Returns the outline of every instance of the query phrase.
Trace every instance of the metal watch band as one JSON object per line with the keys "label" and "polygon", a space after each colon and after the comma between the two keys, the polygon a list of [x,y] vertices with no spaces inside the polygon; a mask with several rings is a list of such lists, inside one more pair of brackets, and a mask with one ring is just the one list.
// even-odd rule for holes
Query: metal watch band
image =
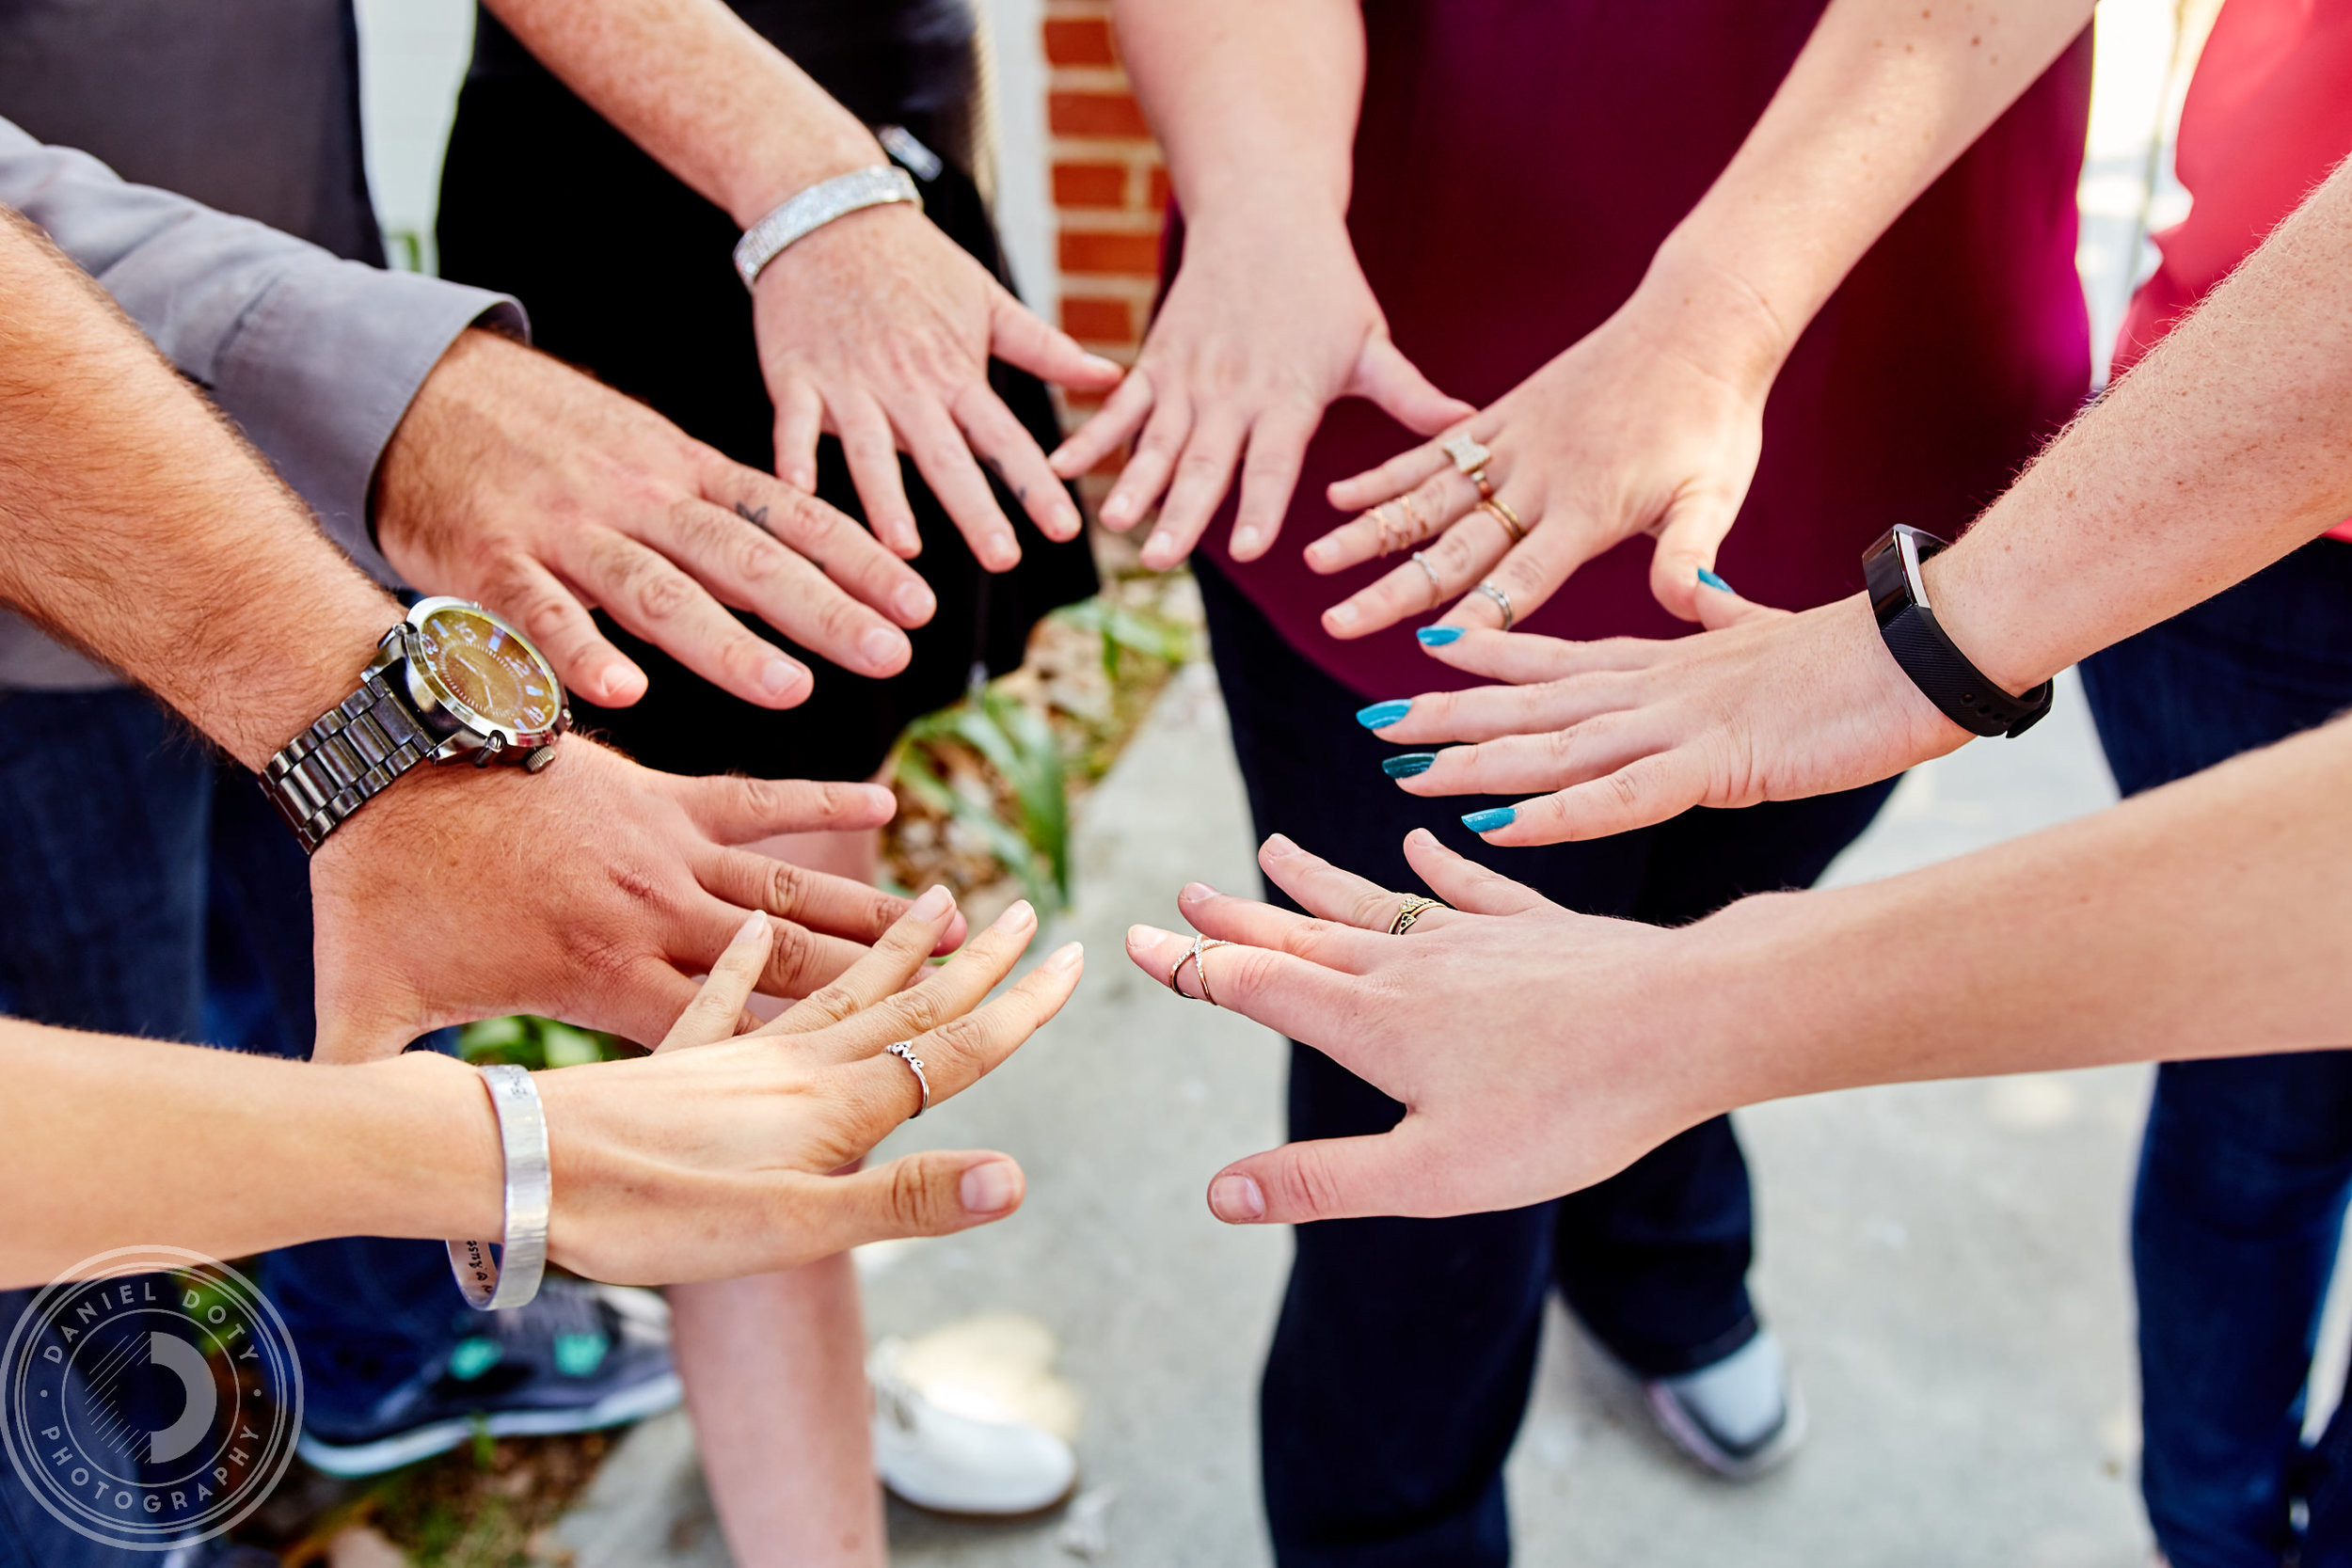
{"label": "metal watch band", "polygon": [[829,179],[797,193],[764,216],[743,234],[732,252],[735,265],[747,290],[755,286],[761,271],[791,244],[838,218],[867,207],[902,202],[912,203],[920,211],[923,203],[913,178],[903,169],[887,163]]}
{"label": "metal watch band", "polygon": [[490,1065],[478,1069],[492,1102],[500,1129],[504,1168],[502,1241],[495,1259],[486,1241],[453,1240],[446,1243],[453,1275],[469,1304],[478,1310],[506,1310],[528,1304],[539,1291],[544,1273],[551,1212],[551,1165],[545,1111],[531,1073],[516,1065]]}
{"label": "metal watch band", "polygon": [[304,730],[270,759],[258,780],[309,852],[314,852],[332,832],[383,788],[425,759],[439,744],[391,683],[401,666],[397,663],[369,672],[356,691]]}
{"label": "metal watch band", "polygon": [[1942,629],[1916,577],[1916,567],[1948,546],[1948,542],[1916,529],[1895,529],[1865,555],[1865,570],[1882,638],[1899,667],[1946,717],[1979,736],[2018,736],[2033,727],[2051,709],[2055,684],[2047,680],[2020,695],[2013,695],[1982,673]]}

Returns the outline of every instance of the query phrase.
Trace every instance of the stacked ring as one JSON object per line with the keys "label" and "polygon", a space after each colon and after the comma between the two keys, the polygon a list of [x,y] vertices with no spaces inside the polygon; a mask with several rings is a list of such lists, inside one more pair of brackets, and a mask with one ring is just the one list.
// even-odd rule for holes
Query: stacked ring
{"label": "stacked ring", "polygon": [[1514,546],[1524,540],[1527,531],[1516,513],[1506,502],[1488,495],[1477,503],[1477,508],[1494,517],[1503,528]]}
{"label": "stacked ring", "polygon": [[1171,968],[1168,983],[1170,990],[1180,996],[1184,996],[1178,982],[1183,969],[1188,962],[1194,966],[1201,988],[1201,995],[1197,999],[1216,1006],[1208,982],[1205,955],[1209,949],[1234,944],[1227,941],[1207,938],[1197,934],[1186,953],[1181,957]]}
{"label": "stacked ring", "polygon": [[1427,559],[1425,552],[1415,550],[1410,557],[1410,561],[1421,568],[1429,581],[1432,596],[1429,608],[1434,609],[1444,598],[1444,589],[1436,568]]}
{"label": "stacked ring", "polygon": [[1439,900],[1421,895],[1406,895],[1402,897],[1400,908],[1389,929],[1390,934],[1401,936],[1408,932],[1422,914],[1434,908],[1449,908]]}

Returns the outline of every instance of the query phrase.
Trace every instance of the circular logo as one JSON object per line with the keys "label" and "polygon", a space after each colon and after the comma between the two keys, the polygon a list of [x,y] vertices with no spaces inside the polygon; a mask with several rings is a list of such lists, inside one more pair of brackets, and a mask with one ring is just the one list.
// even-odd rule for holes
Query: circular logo
{"label": "circular logo", "polygon": [[270,1494],[291,1461],[301,1423],[302,1384],[293,1341],[274,1307],[247,1278],[220,1261],[173,1246],[118,1248],[86,1260],[37,1294],[11,1330],[0,1361],[6,1396],[0,1429],[8,1460],[34,1497],[57,1519],[85,1536],[119,1548],[163,1551],[227,1531]]}

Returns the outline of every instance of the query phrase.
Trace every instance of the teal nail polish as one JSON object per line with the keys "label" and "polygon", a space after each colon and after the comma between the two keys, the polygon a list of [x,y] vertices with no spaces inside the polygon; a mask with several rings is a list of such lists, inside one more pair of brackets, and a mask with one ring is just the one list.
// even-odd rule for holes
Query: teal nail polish
{"label": "teal nail polish", "polygon": [[1434,648],[1447,646],[1457,641],[1462,634],[1462,627],[1449,626],[1434,626],[1417,629],[1415,636],[1424,648]]}
{"label": "teal nail polish", "polygon": [[1382,759],[1380,767],[1390,779],[1402,779],[1418,775],[1427,770],[1436,759],[1436,754],[1429,752],[1409,752]]}
{"label": "teal nail polish", "polygon": [[1473,832],[1482,835],[1510,825],[1516,818],[1516,806],[1507,806],[1467,814],[1461,819],[1464,825]]}
{"label": "teal nail polish", "polygon": [[1405,718],[1411,706],[1411,699],[1379,701],[1357,711],[1356,718],[1364,727],[1376,731],[1391,725]]}
{"label": "teal nail polish", "polygon": [[1697,570],[1696,576],[1699,582],[1705,586],[1719,592],[1729,594],[1735,592],[1727,581],[1712,570],[1702,567]]}

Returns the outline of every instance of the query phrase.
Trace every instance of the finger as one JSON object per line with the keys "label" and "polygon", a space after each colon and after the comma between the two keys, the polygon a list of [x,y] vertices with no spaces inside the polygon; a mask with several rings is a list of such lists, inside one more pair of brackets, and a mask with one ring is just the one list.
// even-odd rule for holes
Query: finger
{"label": "finger", "polygon": [[713,966],[706,981],[657,1047],[656,1051],[682,1049],[717,1042],[733,1037],[752,993],[765,971],[772,944],[770,920],[756,911],[748,917]]}
{"label": "finger", "polygon": [[966,1014],[1009,974],[1037,930],[1036,912],[1025,900],[1017,901],[946,963],[934,968],[919,984],[860,1008],[849,1008],[842,987],[829,988],[827,996],[811,995],[815,1008],[834,1013],[835,1022],[822,1026],[822,1037],[811,1046],[828,1060],[851,1061],[874,1054],[894,1041],[917,1037]]}
{"label": "finger", "polygon": [[1048,538],[1059,542],[1076,538],[1083,521],[1064,484],[1053,471],[1033,437],[983,380],[966,387],[951,410],[975,456]]}
{"label": "finger", "polygon": [[1679,497],[1660,521],[1650,572],[1652,596],[1671,613],[1687,622],[1702,619],[1695,601],[1705,584],[1701,572],[1710,577],[1721,546],[1736,519],[1737,505],[1715,494]]}
{"label": "finger", "polygon": [[[394,1056],[440,1022],[401,974],[385,965],[322,961],[315,968],[314,994],[317,1030],[310,1059],[320,1064],[348,1065]],[[321,941],[326,940],[322,923]]]}
{"label": "finger", "polygon": [[1207,1197],[1212,1213],[1230,1224],[1288,1224],[1372,1215],[1426,1215],[1440,1212],[1430,1207],[1431,1196],[1443,1189],[1444,1162],[1410,1115],[1394,1130],[1384,1134],[1297,1142],[1234,1163],[1211,1180]]}
{"label": "finger", "polygon": [[1595,671],[1627,671],[1646,668],[1674,644],[1673,641],[1620,638],[1581,642],[1527,633],[1502,633],[1488,627],[1446,626],[1421,627],[1415,634],[1424,653],[1449,667],[1515,685],[1532,685]]}
{"label": "finger", "polygon": [[[1375,960],[1377,937],[1348,923],[1304,915],[1253,899],[1231,896],[1198,882],[1179,890],[1178,908],[1187,921],[1205,937],[1283,952],[1346,973],[1362,973]],[[1399,896],[1391,894],[1387,899],[1390,918],[1393,918]],[[1389,921],[1384,919],[1378,928],[1385,935]]]}
{"label": "finger", "polygon": [[891,404],[891,417],[918,469],[983,568],[992,573],[1007,572],[1019,562],[1021,552],[1013,531],[964,438],[944,406],[927,390],[907,393]]}
{"label": "finger", "polygon": [[1308,445],[1320,420],[1320,409],[1310,411],[1279,405],[1263,413],[1249,432],[1247,455],[1242,465],[1240,495],[1232,539],[1232,551],[1236,561],[1255,561],[1273,545],[1295,492]]}
{"label": "finger", "polygon": [[[1074,942],[1062,946],[994,1001],[909,1039],[909,1050],[923,1066],[919,1083],[908,1064],[894,1054],[880,1053],[840,1069],[864,1081],[879,1105],[898,1105],[906,1117],[950,1099],[1000,1065],[1059,1010],[1074,989],[1083,971],[1083,945]],[[923,1094],[928,1084],[928,1108]]]}
{"label": "finger", "polygon": [[[1506,497],[1527,521],[1529,533],[1491,568],[1486,577],[1511,599],[1515,619],[1523,620],[1534,613],[1578,568],[1616,543],[1587,513],[1574,507],[1535,508],[1515,497]],[[1481,595],[1456,608],[1462,613],[1447,617],[1465,625],[1501,626],[1502,609]]]}
{"label": "finger", "polygon": [[1123,372],[1117,363],[1084,350],[1073,339],[1040,319],[1004,288],[992,282],[991,323],[991,355],[1047,381],[1081,391],[1106,390],[1118,383]]}
{"label": "finger", "polygon": [[896,439],[889,420],[879,404],[862,392],[841,398],[833,412],[847,464],[869,529],[894,553],[903,559],[913,559],[921,549],[920,532],[906,496]]}
{"label": "finger", "polygon": [[817,447],[823,424],[824,405],[817,387],[797,375],[787,382],[774,400],[773,449],[778,477],[786,483],[803,493],[813,493],[817,484]]}
{"label": "finger", "polygon": [[1347,390],[1348,394],[1366,398],[1417,435],[1433,436],[1477,414],[1475,406],[1442,392],[1384,335],[1368,339]]}
{"label": "finger", "polygon": [[1103,503],[1100,514],[1104,526],[1120,532],[1133,527],[1156,506],[1192,428],[1190,405],[1180,390],[1171,388],[1154,406],[1114,485]]}
{"label": "finger", "polygon": [[747,850],[724,848],[710,851],[695,867],[697,879],[709,894],[735,908],[758,910],[790,922],[868,943],[878,939],[908,910],[910,901],[883,892],[862,881],[819,871]]}
{"label": "finger", "polygon": [[[1363,1060],[1378,1053],[1371,1039],[1372,993],[1365,979],[1293,955],[1249,945],[1232,945],[1208,950],[1215,1005],[1318,1047],[1342,1066],[1360,1072]],[[1167,987],[1175,964],[1191,951],[1191,938],[1139,924],[1129,927],[1125,945],[1132,961],[1160,986]]]}
{"label": "finger", "polygon": [[766,534],[903,628],[926,625],[936,611],[936,597],[924,579],[850,516],[827,503],[764,474],[714,454],[702,483],[705,497]]}
{"label": "finger", "polygon": [[1449,466],[1404,494],[1382,502],[1354,523],[1310,545],[1305,557],[1311,569],[1327,575],[1385,553],[1378,522],[1383,515],[1393,520],[1389,535],[1398,547],[1440,534],[1471,515],[1482,497],[1472,483]]}
{"label": "finger", "polygon": [[1284,835],[1275,834],[1261,847],[1259,862],[1267,878],[1311,913],[1359,929],[1387,934],[1398,916],[1404,895],[1333,864],[1307,851]]}
{"label": "finger", "polygon": [[[800,998],[833,982],[867,952],[866,942],[887,926],[864,932],[855,940],[811,929],[797,921],[756,911],[771,923],[771,945],[755,986],[760,992],[773,997]],[[697,901],[677,924],[676,934],[664,956],[680,969],[709,973],[714,968],[746,918],[744,909],[714,897]],[[744,1028],[755,1026],[756,1020],[747,1020]]]}
{"label": "finger", "polygon": [[1706,630],[1718,630],[1751,621],[1786,617],[1791,612],[1747,600],[1718,575],[1709,570],[1701,574],[1700,585],[1693,596],[1697,617]]}
{"label": "finger", "polygon": [[822,1029],[900,991],[934,953],[957,914],[953,897],[946,888],[935,885],[916,900],[850,968],[830,984],[813,991],[755,1032],[761,1034],[793,1035]]}
{"label": "finger", "polygon": [[1549,901],[1531,888],[1475,863],[1447,847],[1428,830],[1416,830],[1407,835],[1404,847],[1407,862],[1432,891],[1458,911],[1493,916],[1510,915],[1547,905]]}
{"label": "finger", "polygon": [[1653,711],[1611,711],[1556,729],[1502,736],[1475,745],[1446,748],[1425,770],[1399,779],[1400,787],[1409,794],[1430,798],[1464,794],[1519,795],[1562,788],[1605,775],[1672,743],[1666,721]]}
{"label": "finger", "polygon": [[1225,497],[1240,456],[1247,431],[1244,420],[1230,410],[1219,406],[1197,421],[1177,465],[1155,527],[1142,552],[1142,564],[1155,570],[1168,570],[1189,554]]}
{"label": "finger", "polygon": [[501,563],[485,588],[484,604],[520,628],[548,657],[568,689],[601,706],[627,706],[641,699],[650,684],[644,671],[601,635],[587,607],[547,568],[527,555],[516,554]]}
{"label": "finger", "polygon": [[[1370,586],[1324,612],[1322,626],[1329,635],[1342,640],[1362,637],[1404,620],[1427,613],[1470,590],[1486,578],[1508,547],[1508,536],[1500,522],[1483,513],[1476,513],[1453,525],[1432,545]],[[1463,613],[1468,607],[1456,604],[1448,618]]]}
{"label": "finger", "polygon": [[780,1233],[792,1238],[792,1257],[810,1259],[834,1256],[871,1242],[949,1234],[1007,1217],[1018,1209],[1025,1194],[1025,1179],[1019,1165],[1008,1156],[987,1151],[926,1151],[844,1176],[814,1179],[811,1185],[791,1182],[776,1221]]}
{"label": "finger", "polygon": [[[1153,410],[1154,401],[1150,372],[1140,367],[1129,372],[1101,407],[1056,449],[1048,463],[1058,477],[1069,481],[1083,477],[1134,436]],[[1125,524],[1111,525],[1122,528],[1136,519],[1128,516]]]}
{"label": "finger", "polygon": [[691,778],[658,775],[697,827],[720,845],[739,845],[787,832],[860,831],[882,825],[895,812],[896,798],[884,786],[851,783],[752,779],[730,775]]}
{"label": "finger", "polygon": [[1328,485],[1326,497],[1334,508],[1345,512],[1359,511],[1410,491],[1454,467],[1452,459],[1433,442],[1410,448],[1374,468]]}
{"label": "finger", "polygon": [[1683,748],[1642,757],[1606,775],[1539,799],[1518,802],[1507,821],[1480,832],[1486,842],[1501,847],[1519,847],[1597,838],[1664,821],[1696,805],[1708,802],[1705,762],[1692,749]]}

